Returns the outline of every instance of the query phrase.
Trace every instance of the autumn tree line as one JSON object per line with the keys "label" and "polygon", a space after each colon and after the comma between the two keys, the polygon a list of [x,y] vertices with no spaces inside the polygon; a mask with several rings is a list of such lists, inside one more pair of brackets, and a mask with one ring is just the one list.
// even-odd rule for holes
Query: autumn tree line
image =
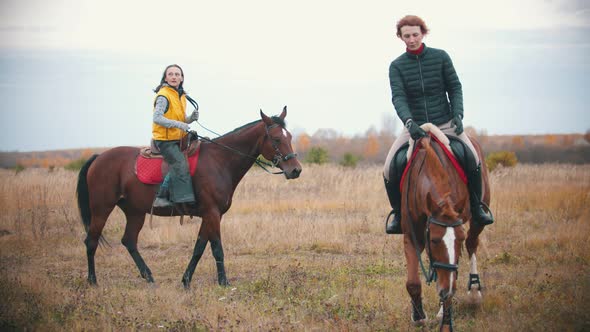
{"label": "autumn tree line", "polygon": [[[377,130],[373,127],[369,129],[363,134],[350,137],[341,134],[333,129],[320,129],[311,135],[304,132],[297,134],[293,137],[293,146],[301,161],[316,163],[336,163],[346,166],[354,166],[366,164],[380,164],[384,162],[390,147],[395,138],[395,126],[387,130]],[[568,163],[579,164],[590,163],[590,130],[585,134],[513,135],[489,135],[483,130],[479,132],[469,126],[466,130],[468,134],[477,138],[487,155],[500,152],[509,152],[514,154],[519,162],[536,164],[543,163]],[[35,167],[50,168],[70,166],[75,169],[77,165],[87,159],[93,154],[102,152],[109,148],[88,148],[82,149],[33,152],[0,152],[0,168],[12,168],[19,167],[24,168]]]}

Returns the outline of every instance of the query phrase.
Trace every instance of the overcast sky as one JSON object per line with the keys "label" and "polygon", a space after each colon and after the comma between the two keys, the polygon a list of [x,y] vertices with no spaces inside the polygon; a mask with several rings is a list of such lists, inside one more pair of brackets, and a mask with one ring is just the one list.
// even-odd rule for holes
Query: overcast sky
{"label": "overcast sky", "polygon": [[404,51],[404,44],[395,37],[395,22],[408,13],[423,17],[432,32],[424,40],[428,46],[445,49],[451,56],[463,84],[465,104],[465,124],[492,134],[582,133],[590,128],[588,87],[590,83],[590,2],[557,0],[437,1],[213,1],[184,1],[58,0],[48,1],[0,0],[0,83],[2,151],[28,151],[125,145],[145,145],[150,140],[153,91],[166,65],[177,62],[185,71],[185,88],[201,105],[201,124],[221,134],[257,118],[260,107],[268,114],[278,114],[284,105],[288,106],[287,126],[292,132],[312,134],[320,128],[331,128],[346,135],[362,134],[371,127],[380,130],[384,117],[391,116],[398,120],[392,105],[388,77],[389,63]]}

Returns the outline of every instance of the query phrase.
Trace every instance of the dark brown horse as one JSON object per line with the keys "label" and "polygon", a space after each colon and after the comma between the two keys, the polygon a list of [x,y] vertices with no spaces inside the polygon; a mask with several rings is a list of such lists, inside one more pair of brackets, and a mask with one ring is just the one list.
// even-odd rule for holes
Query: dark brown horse
{"label": "dark brown horse", "polygon": [[[250,123],[218,138],[201,144],[200,159],[198,168],[192,179],[199,205],[187,214],[203,217],[202,222],[190,262],[182,278],[183,285],[188,288],[194,272],[207,244],[211,244],[212,253],[216,262],[219,285],[228,285],[224,264],[224,258],[220,230],[221,219],[231,206],[233,193],[241,179],[253,165],[259,154],[280,168],[287,179],[296,179],[303,170],[292,149],[291,143],[292,135],[285,129],[286,106],[279,116],[268,117],[260,110],[261,120]],[[138,235],[144,225],[145,215],[150,212],[158,186],[144,184],[138,180],[134,173],[134,165],[140,149],[135,147],[117,147],[91,157],[82,168],[79,174],[77,189],[78,204],[87,236],[85,240],[88,263],[88,281],[92,284],[96,284],[95,264],[94,257],[104,225],[116,205],[124,212],[127,221],[122,241],[136,264],[142,277],[149,282],[154,282],[152,273],[139,253],[137,246]],[[154,209],[154,215],[167,216],[181,214],[171,208]]]}
{"label": "dark brown horse", "polygon": [[[484,228],[471,221],[468,189],[453,166],[450,160],[438,143],[429,136],[418,140],[414,149],[419,149],[414,158],[402,183],[402,227],[404,235],[404,250],[407,263],[407,278],[406,287],[412,302],[412,321],[417,325],[423,325],[427,319],[422,306],[422,298],[421,281],[419,275],[419,266],[421,266],[427,282],[436,281],[441,307],[437,316],[441,320],[440,331],[452,331],[452,298],[455,292],[458,273],[458,262],[462,246],[465,241],[470,261],[470,276],[468,290],[476,302],[481,301],[479,277],[477,273],[476,257],[478,237]],[[483,201],[489,205],[490,197],[487,169],[482,162],[483,185],[484,185]],[[420,255],[425,250],[429,260],[428,269],[425,268]],[[483,160],[481,149],[476,141],[472,138],[480,159]],[[447,138],[439,131],[440,140],[448,142]],[[469,230],[465,232],[464,223],[469,223]],[[434,127],[431,134],[439,129]]]}

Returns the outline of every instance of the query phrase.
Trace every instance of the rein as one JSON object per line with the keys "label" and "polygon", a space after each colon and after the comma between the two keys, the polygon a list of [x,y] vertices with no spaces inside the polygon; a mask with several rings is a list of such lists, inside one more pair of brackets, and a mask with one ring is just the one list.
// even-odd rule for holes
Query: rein
{"label": "rein", "polygon": [[427,222],[425,226],[425,245],[429,260],[428,272],[427,272],[420,254],[420,250],[418,249],[416,235],[412,224],[411,231],[412,239],[421,268],[424,275],[426,279],[426,283],[429,284],[433,281],[437,280],[436,268],[452,271],[458,271],[458,264],[450,264],[438,262],[433,260],[430,247],[430,232],[429,228],[430,224],[434,224],[442,227],[449,228],[449,227],[454,228],[463,225],[463,221],[460,219],[452,224],[447,224],[437,220],[432,216],[427,217]]}
{"label": "rein", "polygon": [[[252,156],[227,145],[217,142],[207,137],[197,134],[196,137],[211,143],[215,144],[224,148],[241,156],[254,160],[255,164],[270,174],[276,174],[274,175],[284,174],[285,171],[273,172],[265,167],[277,167],[281,161],[287,161],[290,159],[297,157],[297,153],[291,153],[284,157],[279,151],[278,146],[270,136],[269,131],[270,130],[280,125],[276,124],[269,126],[265,126],[266,134],[264,139],[266,140],[267,138],[271,139],[273,147],[275,150],[275,154],[272,159],[271,163],[261,160],[257,157]],[[217,133],[205,127],[196,121],[201,127],[210,132],[218,136],[222,136]]]}

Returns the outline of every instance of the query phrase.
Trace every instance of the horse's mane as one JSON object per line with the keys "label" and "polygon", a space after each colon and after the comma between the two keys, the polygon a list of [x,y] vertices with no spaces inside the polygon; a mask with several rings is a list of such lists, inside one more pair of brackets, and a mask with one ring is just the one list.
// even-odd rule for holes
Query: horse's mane
{"label": "horse's mane", "polygon": [[[431,123],[426,123],[420,126],[424,131],[433,135],[450,151],[452,151],[450,146],[450,142],[448,137],[436,126]],[[415,142],[411,137],[409,141],[411,143],[407,152],[407,156],[408,160],[409,160],[413,152]]]}
{"label": "horse's mane", "polygon": [[[263,120],[259,119],[248,123],[237,128],[214,139],[213,140],[221,139],[222,138],[236,133],[242,130],[253,126],[261,122]],[[273,122],[273,123],[277,124],[283,128],[286,128],[286,124],[284,120],[284,119],[278,116],[270,116],[270,117]]]}
{"label": "horse's mane", "polygon": [[437,144],[429,137],[425,137],[419,141],[425,154],[423,162],[424,162],[424,168],[428,173],[432,181],[430,182],[435,190],[430,192],[432,198],[435,204],[436,204],[452,217],[456,217],[458,214],[452,207],[450,200],[450,194],[451,190],[449,184],[449,177],[445,166],[441,160],[432,143]]}

